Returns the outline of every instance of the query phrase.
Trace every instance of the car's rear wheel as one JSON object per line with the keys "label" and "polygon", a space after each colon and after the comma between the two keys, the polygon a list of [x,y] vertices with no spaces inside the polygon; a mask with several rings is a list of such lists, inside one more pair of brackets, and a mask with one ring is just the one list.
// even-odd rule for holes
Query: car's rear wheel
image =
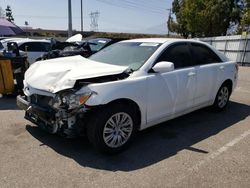
{"label": "car's rear wheel", "polygon": [[222,85],[219,90],[216,96],[216,98],[214,102],[213,107],[216,111],[221,111],[225,109],[229,101],[230,96],[231,94],[231,90],[229,84],[226,84],[226,83]]}
{"label": "car's rear wheel", "polygon": [[90,142],[99,150],[105,152],[112,153],[117,152],[125,148],[130,142],[136,130],[136,122],[135,110],[129,106],[122,104],[114,104],[106,106],[106,109],[102,108],[93,113],[88,123],[87,128],[87,135]]}

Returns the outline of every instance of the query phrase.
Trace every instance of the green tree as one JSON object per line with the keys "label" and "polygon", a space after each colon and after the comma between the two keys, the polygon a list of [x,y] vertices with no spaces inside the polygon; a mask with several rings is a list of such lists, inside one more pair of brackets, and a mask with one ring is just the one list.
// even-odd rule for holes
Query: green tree
{"label": "green tree", "polygon": [[189,34],[187,27],[186,21],[183,16],[182,14],[183,4],[183,0],[174,0],[172,4],[172,10],[173,12],[176,16],[176,21],[174,21],[173,17],[169,17],[168,23],[168,27],[169,31],[178,33],[187,38]]}
{"label": "green tree", "polygon": [[12,10],[10,6],[8,4],[6,10],[5,8],[6,12],[6,19],[11,22],[14,22],[14,19],[12,14]]}
{"label": "green tree", "polygon": [[230,0],[209,0],[205,2],[205,8],[204,12],[205,20],[206,24],[204,26],[205,30],[204,35],[209,36],[226,35],[226,33],[232,19],[236,19],[237,15],[233,16],[232,14],[235,6],[234,1]]}
{"label": "green tree", "polygon": [[169,19],[169,27],[172,32],[176,32],[180,34],[185,37],[191,35],[191,37],[201,37],[205,36],[208,37],[212,36],[225,35],[230,23],[233,19],[237,19],[238,14],[235,13],[233,14],[236,5],[234,0],[174,0],[172,5],[173,11],[176,17],[176,21],[173,21],[173,18]]}
{"label": "green tree", "polygon": [[205,26],[207,24],[206,21],[207,21],[205,13],[206,9],[205,8],[205,4],[203,0],[185,0],[187,1],[183,1],[183,5],[181,11],[182,11],[181,14],[183,20],[185,20],[186,27],[185,27],[191,36],[194,37],[202,36],[204,32]]}
{"label": "green tree", "polygon": [[244,5],[245,5],[243,14],[241,22],[241,26],[243,31],[250,30],[250,0],[245,0]]}

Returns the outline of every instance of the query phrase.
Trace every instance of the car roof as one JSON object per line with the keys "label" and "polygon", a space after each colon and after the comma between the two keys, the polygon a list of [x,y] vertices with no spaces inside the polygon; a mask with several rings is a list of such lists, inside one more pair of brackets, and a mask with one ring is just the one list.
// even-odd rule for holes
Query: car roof
{"label": "car roof", "polygon": [[2,43],[14,41],[23,40],[23,38],[6,38],[1,40]]}
{"label": "car roof", "polygon": [[46,42],[50,43],[50,40],[42,39],[36,39],[22,38],[6,38],[8,39],[4,39],[1,41],[2,43],[13,42],[19,43],[30,42]]}
{"label": "car roof", "polygon": [[169,38],[142,38],[140,39],[134,39],[122,41],[120,42],[143,42],[148,43],[146,42],[155,43],[162,43],[160,44],[167,43],[182,42],[191,42],[204,43],[197,40],[191,39],[185,39]]}
{"label": "car roof", "polygon": [[[51,41],[50,40],[42,39],[25,39],[21,40],[18,40],[15,42],[19,43],[32,42],[44,42],[51,43]],[[13,42],[14,42],[14,41],[13,40]]]}
{"label": "car roof", "polygon": [[184,39],[168,38],[144,38],[140,39],[134,39],[130,40],[122,41],[119,43],[128,42],[151,43],[156,43],[165,44],[169,45],[176,42],[189,42],[198,43],[204,45],[208,47],[216,53],[224,62],[229,60],[225,55],[218,50],[217,50],[212,46],[207,43],[200,41],[197,39]]}
{"label": "car roof", "polygon": [[7,48],[7,44],[10,42],[14,42],[17,43],[18,47],[19,46],[27,42],[42,42],[46,43],[51,44],[51,41],[50,40],[42,39],[37,39],[21,38],[7,38],[9,39],[5,39],[1,41],[1,43],[3,47],[3,48]]}

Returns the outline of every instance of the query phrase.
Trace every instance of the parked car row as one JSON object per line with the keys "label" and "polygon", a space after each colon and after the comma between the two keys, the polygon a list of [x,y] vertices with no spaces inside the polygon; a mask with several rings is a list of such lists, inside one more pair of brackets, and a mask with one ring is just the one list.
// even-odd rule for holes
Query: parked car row
{"label": "parked car row", "polygon": [[[81,34],[78,34],[72,37],[71,37],[64,42],[57,41],[53,39],[46,40],[46,39],[41,40],[24,38],[12,38],[0,37],[0,58],[11,61],[11,65],[9,69],[0,70],[0,71],[11,72],[12,69],[13,75],[7,74],[0,76],[0,83],[5,82],[4,86],[0,87],[5,89],[1,89],[1,93],[8,93],[10,94],[22,92],[23,84],[24,73],[27,68],[31,65],[38,61],[43,60],[61,57],[65,57],[69,56],[80,55],[84,57],[88,57],[95,53],[112,44],[121,40],[122,39],[99,38],[87,39],[83,40]],[[10,84],[5,83],[8,79]],[[18,80],[16,76],[18,71]],[[12,88],[10,89],[6,89],[7,88]],[[22,67],[22,69],[19,68]]]}
{"label": "parked car row", "polygon": [[30,65],[37,61],[61,57],[65,57],[69,56],[80,55],[84,57],[88,57],[97,52],[110,45],[123,40],[123,39],[100,38],[95,38],[86,40],[82,40],[82,37],[79,38],[79,33],[75,38],[74,36],[65,42],[62,42],[51,39],[49,40],[45,39],[41,40],[25,38],[2,38],[0,41],[0,51],[8,50],[8,44],[12,43],[16,43],[18,47],[21,52],[26,52]]}
{"label": "parked car row", "polygon": [[93,39],[86,40],[75,42],[58,42],[51,47],[55,50],[53,50],[49,52],[44,54],[39,60],[53,59],[54,58],[71,56],[78,55],[80,55],[87,58],[99,51],[105,48],[110,45],[120,41],[124,39],[99,38],[95,38]]}

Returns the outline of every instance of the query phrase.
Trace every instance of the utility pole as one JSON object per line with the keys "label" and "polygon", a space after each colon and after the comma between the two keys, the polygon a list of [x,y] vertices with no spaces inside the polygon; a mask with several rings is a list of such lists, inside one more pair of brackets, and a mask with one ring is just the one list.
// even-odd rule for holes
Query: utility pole
{"label": "utility pole", "polygon": [[81,0],[81,34],[83,34],[83,2],[82,1],[84,0]]}
{"label": "utility pole", "polygon": [[28,21],[24,21],[26,22],[24,23],[26,27],[26,31],[25,31],[27,38],[28,36],[28,25],[29,25]]}
{"label": "utility pole", "polygon": [[170,24],[172,13],[172,9],[171,8],[166,10],[170,11],[169,12],[168,23],[168,38],[170,35],[169,24]]}
{"label": "utility pole", "polygon": [[71,0],[68,0],[68,37],[71,37],[72,35],[72,11]]}
{"label": "utility pole", "polygon": [[91,19],[91,24],[90,25],[91,31],[97,32],[98,30],[98,19],[100,15],[100,12],[98,11],[94,12],[92,12],[89,14]]}

